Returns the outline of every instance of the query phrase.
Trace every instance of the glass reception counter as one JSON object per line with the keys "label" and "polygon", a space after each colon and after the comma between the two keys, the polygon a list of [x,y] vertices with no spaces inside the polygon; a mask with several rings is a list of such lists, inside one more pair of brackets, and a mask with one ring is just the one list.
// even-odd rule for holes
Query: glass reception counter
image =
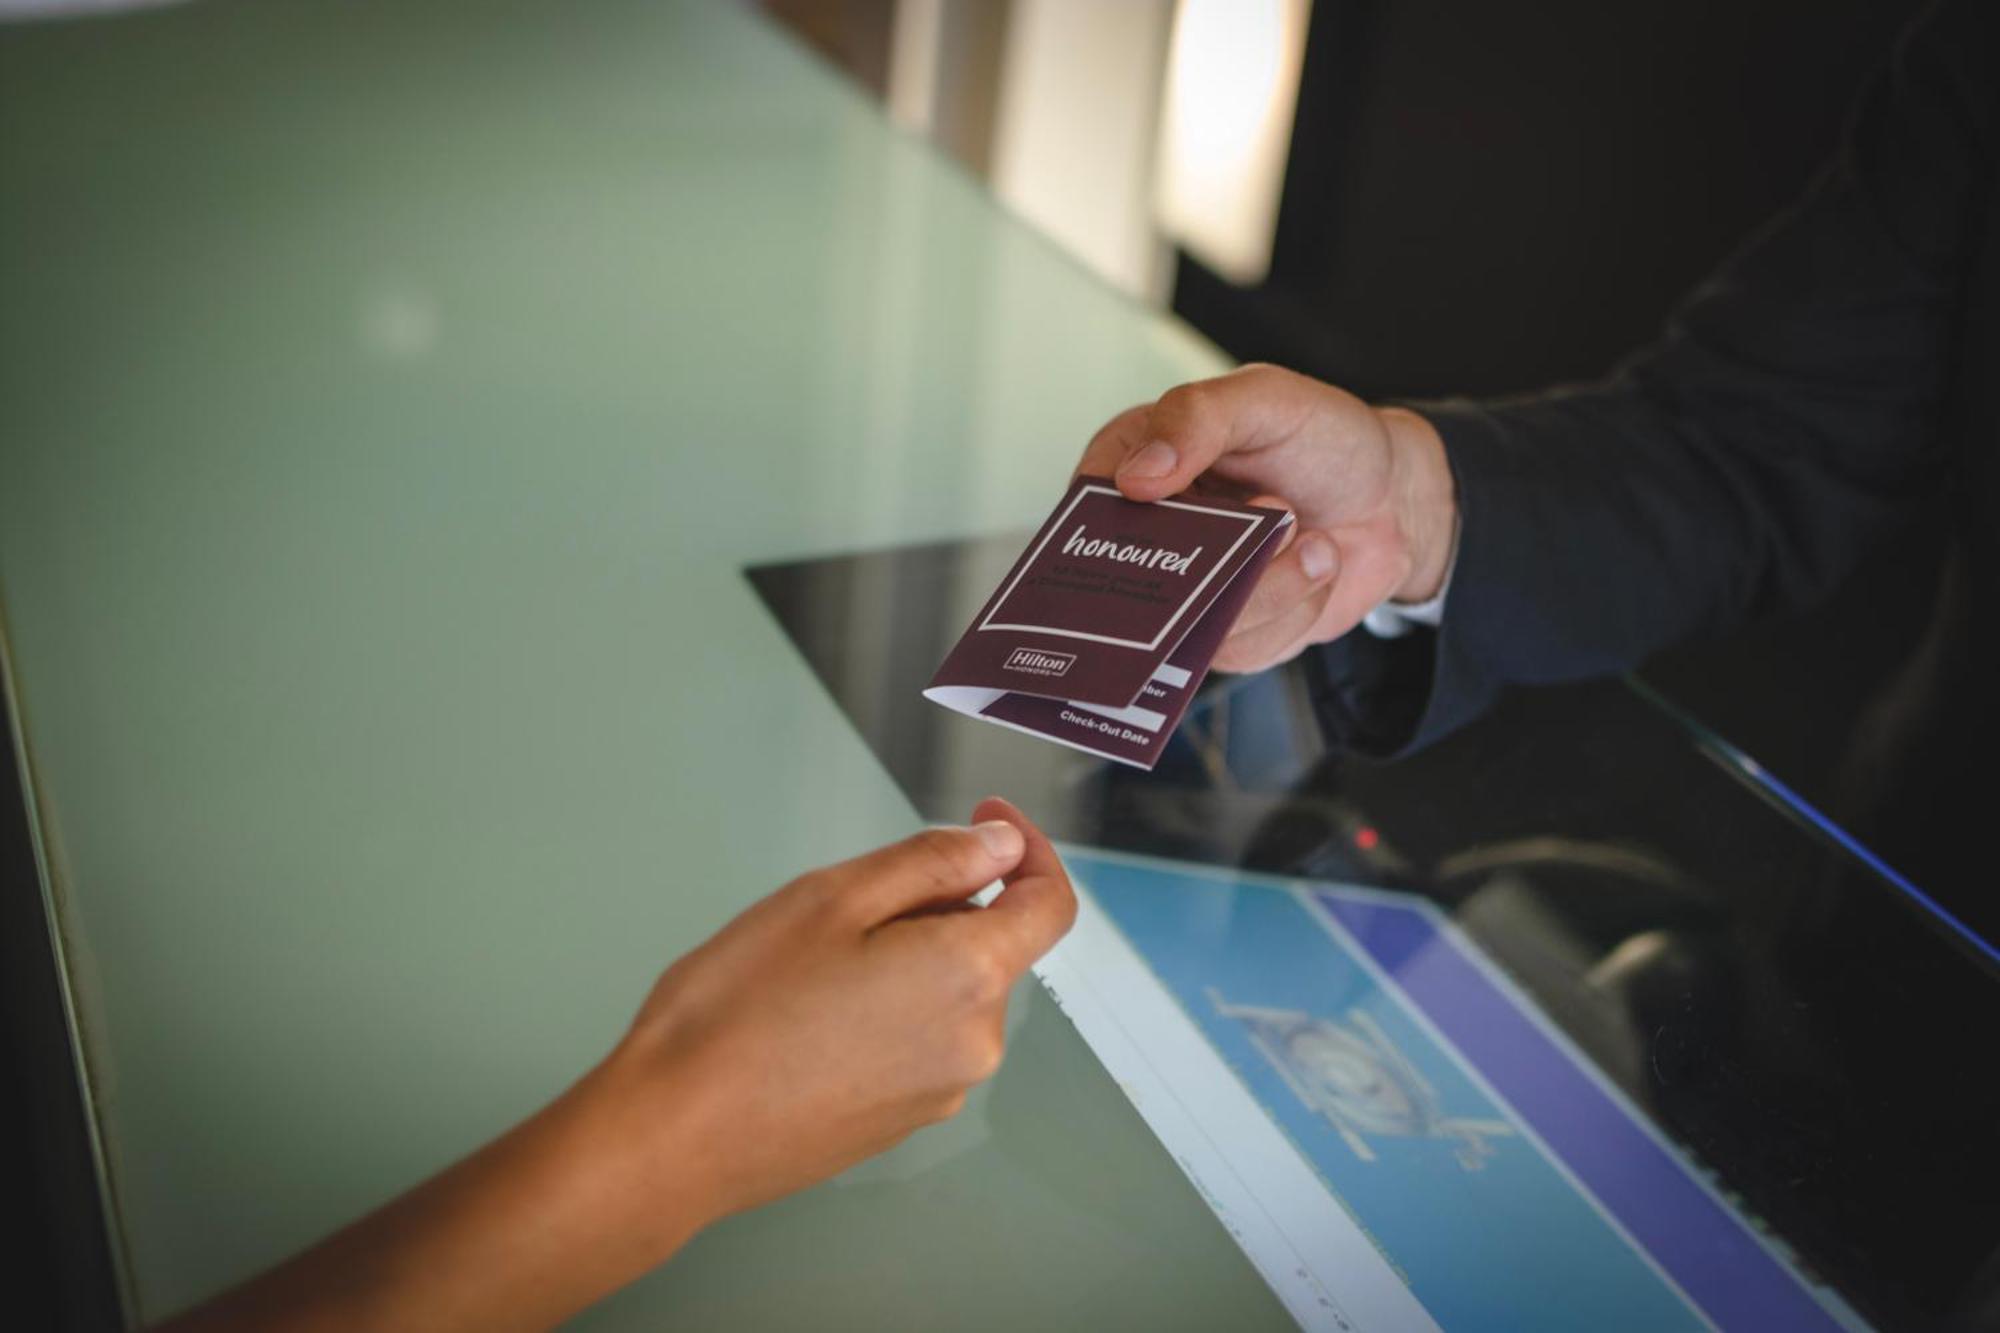
{"label": "glass reception counter", "polygon": [[1099,285],[750,12],[732,5],[200,4],[0,28],[0,601],[18,766],[4,884],[16,1008],[43,1023],[38,1083],[78,1205],[60,1218],[72,1289],[132,1322],[156,1318],[279,1259],[504,1129],[602,1053],[663,965],[792,875],[1006,794],[1058,835],[1089,901],[1080,928],[1015,996],[1007,1064],[960,1117],[819,1189],[714,1228],[663,1269],[583,1317],[583,1327],[1829,1327],[1974,1321],[1994,1289],[1996,1196],[1993,960],[1670,708],[1618,682],[1524,697],[1425,755],[1378,765],[1323,751],[1290,672],[1213,682],[1157,773],[1127,771],[943,712],[918,691],[1103,418],[1225,363],[1190,333]]}

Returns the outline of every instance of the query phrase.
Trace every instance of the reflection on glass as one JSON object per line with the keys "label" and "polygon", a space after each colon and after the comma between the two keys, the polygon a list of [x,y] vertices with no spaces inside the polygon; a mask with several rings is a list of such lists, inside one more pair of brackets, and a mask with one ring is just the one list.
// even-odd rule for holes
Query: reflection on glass
{"label": "reflection on glass", "polygon": [[[927,818],[958,820],[980,795],[1004,792],[1065,842],[1090,909],[1044,979],[1249,1251],[1322,1246],[1338,1271],[1269,1279],[1302,1322],[1365,1328],[1404,1315],[1479,1328],[1514,1294],[1549,1328],[1548,1283],[1559,1283],[1575,1327],[1975,1326],[2000,1285],[2000,1214],[1962,1206],[2000,1193],[2000,1163],[1987,1149],[2000,1101],[1978,1034],[2000,1032],[2000,977],[1977,952],[1808,821],[1751,793],[1712,742],[1618,681],[1525,695],[1424,753],[1388,764],[1324,750],[1296,672],[1212,680],[1156,772],[1140,773],[954,716],[918,697],[927,676],[1018,550],[1024,535],[756,568],[751,581],[863,736]],[[1259,1155],[1294,1168],[1264,1177],[1235,1158]],[[1386,1259],[1386,1284],[1370,1289],[1355,1274]],[[1327,1196],[1323,1212],[1286,1180]]]}

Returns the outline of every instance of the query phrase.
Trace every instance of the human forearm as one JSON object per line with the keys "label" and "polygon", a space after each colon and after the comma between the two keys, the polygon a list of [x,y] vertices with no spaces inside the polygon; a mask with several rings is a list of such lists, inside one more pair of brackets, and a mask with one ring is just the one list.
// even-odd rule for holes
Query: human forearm
{"label": "human forearm", "polygon": [[[546,1108],[498,1140],[288,1263],[172,1322],[173,1330],[518,1329],[549,1327],[664,1261],[706,1223],[817,1183],[960,1109],[968,1090],[998,1068],[1010,988],[1072,922],[1076,902],[1053,848],[1015,809],[994,798],[977,808],[975,828],[933,830],[801,877],[759,901],[660,975],[629,1030],[608,1058]],[[966,901],[999,878],[1005,889],[983,909]]]}
{"label": "human forearm", "polygon": [[165,1327],[178,1333],[242,1329],[533,1329],[549,1327],[664,1261],[712,1218],[714,1208],[689,1156],[698,1141],[678,1131],[676,1098],[631,1054],[629,1043],[544,1109],[496,1141],[280,1267]]}

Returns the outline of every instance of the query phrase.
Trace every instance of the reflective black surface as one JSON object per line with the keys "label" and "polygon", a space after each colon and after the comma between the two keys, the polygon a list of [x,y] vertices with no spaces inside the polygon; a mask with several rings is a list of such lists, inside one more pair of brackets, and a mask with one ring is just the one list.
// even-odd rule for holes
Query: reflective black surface
{"label": "reflective black surface", "polygon": [[1025,539],[1023,535],[754,568],[750,580],[857,729],[925,817],[958,821],[989,791],[1009,796],[1060,839],[1222,865],[1411,889],[1436,900],[1666,1133],[1714,1173],[1721,1186],[1875,1323],[1888,1327],[2000,1327],[2000,970],[1968,942],[1758,784],[1733,754],[1658,702],[1617,681],[1515,695],[1480,723],[1415,756],[1383,764],[1325,750],[1294,672],[1212,679],[1155,773],[1126,769],[946,712],[919,697],[928,675]]}
{"label": "reflective black surface", "polygon": [[0,901],[0,1218],[11,1241],[0,1269],[5,1285],[5,1322],[15,1327],[90,1330],[119,1327],[123,1322],[118,1278],[83,1087],[79,1080],[58,957],[48,925],[29,817],[16,761],[17,741],[12,714],[0,716]]}

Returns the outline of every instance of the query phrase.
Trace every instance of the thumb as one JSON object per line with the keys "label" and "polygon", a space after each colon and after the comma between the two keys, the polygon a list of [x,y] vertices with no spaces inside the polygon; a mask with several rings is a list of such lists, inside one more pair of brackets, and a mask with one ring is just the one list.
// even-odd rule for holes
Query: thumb
{"label": "thumb", "polygon": [[855,910],[869,928],[902,915],[966,899],[1021,864],[1027,848],[1025,834],[1009,819],[992,819],[970,828],[933,827],[823,871],[834,892]]}
{"label": "thumb", "polygon": [[1127,498],[1148,502],[1180,493],[1211,468],[1224,463],[1224,475],[1242,471],[1240,457],[1284,443],[1298,433],[1310,419],[1328,387],[1292,372],[1262,365],[1244,367],[1223,376],[1181,385],[1165,393],[1143,417],[1120,422],[1130,443],[1113,476]]}
{"label": "thumb", "polygon": [[1003,962],[1015,974],[1025,970],[1065,936],[1076,918],[1077,900],[1066,871],[1048,838],[1011,804],[994,796],[980,803],[973,816],[979,821],[1004,821],[1022,832],[1026,849],[1017,867],[1005,877],[1005,888],[985,910],[959,919],[958,928],[988,931]]}

